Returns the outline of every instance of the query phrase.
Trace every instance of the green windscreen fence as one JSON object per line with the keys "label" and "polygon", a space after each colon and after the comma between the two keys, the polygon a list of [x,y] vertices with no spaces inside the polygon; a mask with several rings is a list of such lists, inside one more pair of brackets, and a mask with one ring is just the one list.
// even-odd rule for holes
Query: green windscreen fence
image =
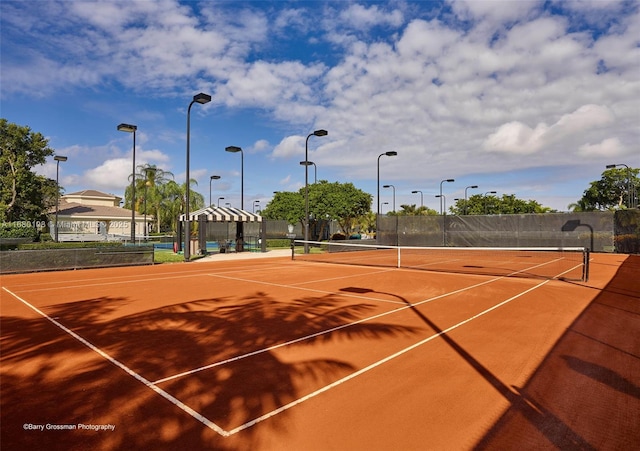
{"label": "green windscreen fence", "polygon": [[408,246],[498,247],[584,247],[596,252],[638,253],[640,240],[640,209],[618,211],[573,213],[508,215],[420,216],[381,216],[379,220],[378,243],[383,245]]}
{"label": "green windscreen fence", "polygon": [[55,249],[29,250],[11,250],[0,252],[0,273],[11,273],[73,269],[118,266],[149,265],[154,263],[154,247],[150,245],[122,246],[87,248]]}

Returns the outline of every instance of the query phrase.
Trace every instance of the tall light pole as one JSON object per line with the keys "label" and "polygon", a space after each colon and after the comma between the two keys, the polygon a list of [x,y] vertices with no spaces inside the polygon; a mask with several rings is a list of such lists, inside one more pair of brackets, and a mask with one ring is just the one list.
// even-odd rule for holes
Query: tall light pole
{"label": "tall light pole", "polygon": [[186,171],[185,216],[185,236],[184,240],[185,244],[184,253],[184,259],[186,262],[190,261],[190,217],[189,219],[190,209],[190,114],[191,108],[194,103],[203,104],[209,103],[211,100],[211,96],[204,93],[197,93],[193,98],[189,105],[187,115],[187,132],[186,155]]}
{"label": "tall light pole", "polygon": [[217,180],[221,178],[221,176],[217,175],[211,175],[210,178],[210,208],[213,204],[212,203],[212,182],[213,180]]}
{"label": "tall light pole", "polygon": [[434,196],[439,199],[440,197],[441,207],[444,202],[444,214],[440,213],[443,217],[443,224],[442,228],[443,232],[443,246],[446,246],[446,226],[447,228],[446,219],[446,199],[445,195],[442,194]]}
{"label": "tall light pole", "polygon": [[317,166],[314,162],[310,161],[301,161],[300,164],[302,166],[309,166],[313,165],[314,167],[314,184],[317,183]]}
{"label": "tall light pole", "polygon": [[386,185],[383,185],[383,188],[392,188],[393,192],[393,209],[394,213],[396,211],[395,202],[395,186],[390,184]]}
{"label": "tall light pole", "polygon": [[377,204],[376,229],[376,239],[377,241],[379,226],[379,222],[378,218],[380,215],[380,158],[383,156],[397,156],[397,151],[389,151],[379,155],[377,161],[377,200],[376,198]]}
{"label": "tall light pole", "polygon": [[129,124],[122,123],[117,126],[117,130],[129,133],[133,133],[133,149],[132,156],[133,154],[132,162],[133,160],[132,173],[132,203],[131,208],[132,212],[131,221],[131,240],[134,245],[135,243],[135,206],[136,202],[135,189],[135,175],[136,167],[135,162],[136,134],[137,126]]}
{"label": "tall light pole", "polygon": [[442,194],[434,196],[437,198],[440,198],[441,204],[445,203],[444,204],[444,214],[446,214],[446,196],[443,194]]}
{"label": "tall light pole", "polygon": [[419,190],[415,190],[410,192],[413,194],[415,194],[420,193],[420,197],[421,201],[420,206],[423,207],[423,192]]}
{"label": "tall light pole", "polygon": [[328,131],[323,129],[318,129],[311,133],[306,137],[305,146],[305,158],[304,162],[305,170],[305,223],[304,238],[305,242],[304,247],[304,252],[305,254],[309,253],[309,246],[307,241],[309,240],[309,207],[308,184],[308,168],[309,164],[308,153],[308,144],[310,136],[315,136],[320,137],[328,135]]}
{"label": "tall light pole", "polygon": [[389,205],[389,202],[384,202],[380,205],[384,206],[385,205]]}
{"label": "tall light pole", "polygon": [[232,153],[235,153],[240,152],[241,156],[241,209],[244,209],[244,204],[243,200],[244,190],[243,186],[244,182],[244,177],[243,170],[244,166],[243,159],[243,152],[242,148],[235,146],[229,146],[225,148],[225,151]]}
{"label": "tall light pole", "polygon": [[626,168],[627,176],[627,196],[628,200],[627,205],[628,208],[633,208],[632,201],[631,179],[631,174],[629,166],[625,164],[611,164],[606,166],[607,169],[613,169],[617,167],[618,166],[623,166]]}
{"label": "tall light pole", "polygon": [[56,185],[57,189],[56,194],[56,200],[55,223],[55,227],[54,236],[55,242],[58,242],[58,223],[59,201],[59,165],[61,161],[64,162],[68,159],[66,156],[54,156],[54,160],[56,161]]}
{"label": "tall light pole", "polygon": [[255,213],[255,209],[257,203],[258,205],[260,202],[260,200],[254,200],[253,203],[252,212]]}
{"label": "tall light pole", "polygon": [[444,182],[453,182],[456,180],[454,179],[445,179],[440,182],[440,195],[435,197],[439,197],[440,199],[440,213],[442,216],[443,212],[443,205],[442,198],[443,200],[442,186]]}
{"label": "tall light pole", "polygon": [[487,194],[497,194],[497,191],[491,191],[484,193],[483,197],[484,199],[484,205],[485,215],[487,215],[487,202],[486,198]]}
{"label": "tall light pole", "polygon": [[478,187],[478,185],[473,185],[465,187],[465,195],[464,202],[465,200],[464,207],[464,213],[466,216],[467,212],[467,191],[469,188],[473,189],[477,189]]}
{"label": "tall light pole", "polygon": [[219,207],[221,206],[221,202],[219,201],[226,199],[223,197],[219,197],[217,201],[217,206]]}
{"label": "tall light pole", "polygon": [[[232,153],[241,153],[241,204],[240,209],[244,211],[244,162],[243,151],[240,147],[236,146],[229,146],[225,148],[225,151]],[[244,249],[243,236],[243,222],[236,222],[236,251],[241,253]]]}

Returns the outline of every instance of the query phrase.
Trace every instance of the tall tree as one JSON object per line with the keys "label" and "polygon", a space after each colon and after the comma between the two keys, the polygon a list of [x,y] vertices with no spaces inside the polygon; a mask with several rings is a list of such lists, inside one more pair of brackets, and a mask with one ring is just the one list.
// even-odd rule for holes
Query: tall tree
{"label": "tall tree", "polygon": [[492,195],[487,196],[479,194],[471,196],[466,202],[463,199],[457,200],[455,204],[449,209],[452,214],[459,215],[510,214],[545,213],[552,212],[552,209],[543,206],[534,200],[523,200],[518,198],[512,194],[505,194],[500,197]]}
{"label": "tall tree", "polygon": [[[170,171],[165,171],[152,164],[146,163],[137,166],[135,175],[136,183],[136,194],[135,207],[137,212],[153,215],[156,221],[156,230],[161,231],[161,213],[162,204],[161,187],[173,179],[173,175]],[[131,184],[125,190],[125,208],[129,208],[132,204],[131,195]],[[130,175],[129,180],[132,180]]]}
{"label": "tall tree", "polygon": [[406,204],[401,204],[401,210],[394,212],[389,212],[388,215],[409,216],[437,215],[438,213],[434,210],[424,206],[417,207],[415,203],[410,205]]}
{"label": "tall tree", "polygon": [[44,219],[48,208],[55,205],[56,193],[56,181],[39,175],[32,171],[33,166],[44,164],[47,157],[54,154],[54,150],[48,146],[48,141],[41,133],[33,132],[26,126],[20,126],[1,118],[0,123],[0,220],[8,222],[17,221],[31,221]]}
{"label": "tall tree", "polygon": [[[371,195],[357,188],[351,183],[342,183],[336,182],[332,183],[322,180],[309,186],[309,209],[310,223],[320,220],[336,220],[345,234],[349,236],[360,218],[369,212],[372,199]],[[305,207],[305,188],[301,188],[298,192],[278,192],[262,211],[262,215],[269,219],[286,219],[291,225],[300,222],[304,227]],[[322,229],[318,233],[322,237]]]}
{"label": "tall tree", "polygon": [[[310,215],[312,215],[314,220],[336,220],[344,233],[347,237],[351,235],[357,219],[366,214],[371,209],[372,195],[357,188],[351,183],[343,183],[335,182],[331,183],[325,180],[322,180],[309,186],[309,195]],[[300,190],[304,194],[304,188]],[[322,236],[322,231],[319,232],[320,236]]]}
{"label": "tall tree", "polygon": [[637,198],[637,193],[640,192],[640,180],[638,176],[640,169],[636,168],[613,168],[608,169],[603,172],[600,180],[591,182],[589,187],[585,190],[581,199],[575,204],[571,204],[569,207],[575,210],[580,207],[580,211],[586,211],[603,210],[629,207],[629,188],[631,191],[631,204],[636,206]]}
{"label": "tall tree", "polygon": [[298,192],[288,192],[284,191],[276,192],[274,197],[261,212],[261,215],[268,219],[286,220],[290,224],[296,224],[299,222],[304,225],[305,206],[304,189]]}

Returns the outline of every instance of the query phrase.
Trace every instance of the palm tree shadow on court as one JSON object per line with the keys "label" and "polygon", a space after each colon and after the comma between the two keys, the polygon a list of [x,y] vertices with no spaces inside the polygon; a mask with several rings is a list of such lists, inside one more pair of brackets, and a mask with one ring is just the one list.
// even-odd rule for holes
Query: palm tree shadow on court
{"label": "palm tree shadow on court", "polygon": [[[346,301],[339,294],[280,301],[260,291],[244,298],[213,298],[181,303],[124,315],[131,299],[102,297],[48,307],[45,313],[136,373],[226,430],[243,425],[298,399],[314,388],[323,386],[358,369],[347,360],[325,358],[321,350],[323,345],[342,340],[374,340],[417,333],[414,328],[376,322],[353,323],[367,315],[375,305]],[[253,428],[246,429],[240,437],[226,439],[206,430],[202,423],[178,409],[144,385],[43,318],[2,317],[3,344],[2,363],[2,441],[6,446],[26,444],[35,448],[46,442],[48,449],[72,449],[86,447],[122,447],[150,449],[252,447],[254,438]],[[119,434],[32,434],[22,430],[23,423],[115,423]],[[269,419],[266,425],[286,435],[287,411]]]}
{"label": "palm tree shadow on court", "polygon": [[[592,450],[596,449],[558,417],[541,405],[530,399],[517,387],[510,387],[505,384],[485,366],[452,338],[442,329],[405,298],[394,293],[383,292],[366,288],[354,287],[341,288],[341,291],[363,294],[368,293],[377,293],[397,298],[406,304],[415,315],[430,328],[453,350],[509,402],[511,410],[519,413],[531,424],[535,427],[552,443],[560,449],[569,449]],[[486,439],[477,445],[477,449],[485,449],[488,443]]]}

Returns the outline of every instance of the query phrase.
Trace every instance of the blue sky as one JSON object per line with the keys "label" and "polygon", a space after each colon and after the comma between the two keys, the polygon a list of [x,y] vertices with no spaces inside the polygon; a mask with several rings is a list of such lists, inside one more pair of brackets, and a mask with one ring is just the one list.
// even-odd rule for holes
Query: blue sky
{"label": "blue sky", "polygon": [[[132,165],[132,135],[115,130],[119,123],[137,124],[136,162],[155,164],[184,184],[186,164],[186,112],[193,95],[202,91],[214,97],[211,103],[191,107],[191,176],[199,181],[197,189],[209,203],[210,175],[222,176],[212,184],[213,196],[240,207],[240,155],[223,151],[228,146],[242,146],[244,153],[244,208],[251,211],[255,199],[264,207],[278,190],[298,190],[304,183],[305,137],[316,129],[328,129],[328,136],[309,138],[309,160],[316,163],[318,179],[353,183],[376,199],[378,155],[397,150],[398,156],[381,158],[381,184],[395,185],[396,204],[420,204],[420,189],[426,206],[439,210],[439,182],[453,177],[456,181],[442,186],[448,207],[470,187],[468,195],[494,191],[536,201],[560,211],[579,199],[591,181],[598,180],[606,164],[621,163],[640,168],[640,3],[636,1],[345,1],[331,2],[309,1],[5,1],[1,2],[1,117],[44,134],[57,154],[69,157],[60,167],[60,182],[67,193],[91,188],[123,196]],[[53,158],[37,171],[55,179]],[[392,190],[381,188],[381,201],[392,203]]]}

